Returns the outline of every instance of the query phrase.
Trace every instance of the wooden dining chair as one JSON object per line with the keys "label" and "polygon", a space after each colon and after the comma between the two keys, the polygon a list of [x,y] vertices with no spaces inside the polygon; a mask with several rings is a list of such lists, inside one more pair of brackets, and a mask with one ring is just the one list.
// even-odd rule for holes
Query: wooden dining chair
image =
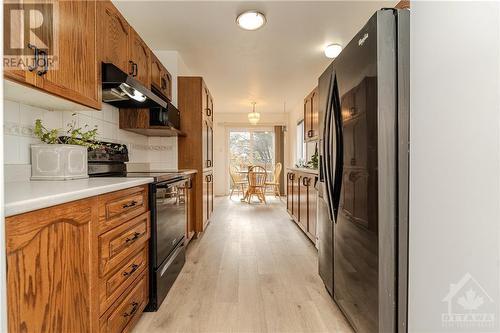
{"label": "wooden dining chair", "polygon": [[241,176],[234,167],[230,167],[230,171],[229,169],[231,180],[231,189],[230,198],[231,200],[234,190],[235,192],[236,189],[237,193],[241,191],[241,195],[243,196],[245,192],[245,189],[247,185],[248,184],[246,179],[242,178]]}
{"label": "wooden dining chair", "polygon": [[280,182],[279,178],[282,170],[282,164],[280,163],[276,163],[273,175],[273,179],[270,181],[266,181],[265,186],[266,184],[266,188],[271,186],[273,190],[275,195],[279,198],[281,198],[280,193]]}
{"label": "wooden dining chair", "polygon": [[267,177],[267,171],[262,167],[258,166],[254,166],[249,169],[248,176],[248,182],[247,199],[248,203],[250,203],[253,195],[256,195],[260,202],[266,203],[265,194],[265,184]]}

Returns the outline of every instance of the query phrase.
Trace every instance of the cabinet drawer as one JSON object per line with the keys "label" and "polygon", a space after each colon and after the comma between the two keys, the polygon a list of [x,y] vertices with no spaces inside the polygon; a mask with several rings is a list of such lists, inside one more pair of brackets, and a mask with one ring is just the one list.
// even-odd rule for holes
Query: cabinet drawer
{"label": "cabinet drawer", "polygon": [[130,258],[126,259],[125,263],[119,265],[117,269],[105,277],[100,279],[99,287],[100,289],[100,312],[102,313],[106,311],[145,269],[148,265],[148,247],[146,246]]}
{"label": "cabinet drawer", "polygon": [[111,309],[101,317],[100,324],[100,332],[105,333],[113,333],[126,332],[130,331],[140,317],[141,314],[148,302],[148,278],[145,271],[138,279],[134,281],[134,288],[119,301],[117,306]]}
{"label": "cabinet drawer", "polygon": [[99,236],[99,259],[100,263],[99,272],[101,277],[108,273],[130,255],[140,249],[149,238],[150,234],[150,214],[149,211],[129,221]]}
{"label": "cabinet drawer", "polygon": [[134,217],[143,213],[148,210],[148,205],[147,186],[136,187],[100,196],[99,199],[99,228],[100,232],[103,232],[113,228]]}

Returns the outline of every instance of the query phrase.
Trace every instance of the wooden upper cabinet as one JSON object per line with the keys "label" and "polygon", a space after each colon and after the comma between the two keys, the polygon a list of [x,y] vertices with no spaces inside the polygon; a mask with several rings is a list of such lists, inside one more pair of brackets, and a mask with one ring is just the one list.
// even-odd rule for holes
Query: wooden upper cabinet
{"label": "wooden upper cabinet", "polygon": [[171,101],[172,99],[172,76],[159,60],[154,54],[153,52],[150,52],[151,66],[151,86],[154,91],[162,95],[166,98]]}
{"label": "wooden upper cabinet", "polygon": [[304,137],[306,142],[318,140],[319,136],[319,113],[318,90],[317,86],[304,100]]}
{"label": "wooden upper cabinet", "polygon": [[162,81],[161,83],[162,76],[163,66],[159,60],[154,54],[152,51],[150,55],[151,65],[151,73],[150,71],[151,79],[151,86],[161,91],[162,87]]}
{"label": "wooden upper cabinet", "polygon": [[313,92],[312,96],[311,109],[312,107],[311,114],[311,140],[318,140],[319,138],[319,99],[318,88],[317,86]]}
{"label": "wooden upper cabinet", "polygon": [[213,101],[212,97],[208,89],[204,84],[203,95],[203,100],[204,98],[203,107],[203,112],[206,118],[210,120],[211,121],[213,121]]}
{"label": "wooden upper cabinet", "polygon": [[[30,50],[28,58],[24,61],[16,63],[18,69],[9,69],[9,67],[4,67],[4,77],[15,81],[35,86],[36,84],[36,71],[33,69],[29,70],[28,68],[32,66],[34,50]],[[11,36],[19,36],[20,38],[25,35],[24,27],[15,21],[11,21],[12,17],[9,15],[4,15],[4,55],[8,56],[10,47],[13,51],[15,47],[10,45],[11,41],[7,34],[10,31]],[[13,6],[16,10],[23,11],[28,9],[23,2],[20,0],[14,4],[6,4],[6,6]],[[24,48],[31,42],[29,41],[24,41]]]}
{"label": "wooden upper cabinet", "polygon": [[309,96],[305,98],[304,103],[304,140],[308,142],[311,134],[311,113],[312,109],[311,104],[311,100]]}
{"label": "wooden upper cabinet", "polygon": [[131,69],[131,65],[129,63],[129,56],[128,52],[129,48],[130,32],[130,27],[126,21],[120,13],[110,1],[98,1],[98,10],[97,10],[99,18],[98,25],[99,23],[97,36],[100,53],[100,61],[108,63],[112,63],[126,73],[130,73]]}
{"label": "wooden upper cabinet", "polygon": [[150,50],[147,45],[138,34],[136,31],[131,28],[130,29],[129,57],[131,66],[129,73],[139,81],[145,86],[149,88],[150,86]]}
{"label": "wooden upper cabinet", "polygon": [[[101,90],[99,85],[97,64],[96,25],[96,1],[43,1],[39,0],[25,5],[20,1],[19,8],[27,11],[30,7],[24,6],[35,6],[42,14],[35,17],[35,24],[41,26],[37,30],[35,37],[26,42],[26,49],[29,42],[35,55],[35,47],[38,51],[38,60],[36,68],[20,67],[20,70],[6,70],[4,74],[6,78],[19,82],[30,85],[54,95],[97,109],[101,108]],[[27,34],[20,28],[10,34]],[[54,20],[54,12],[58,13],[57,20]],[[52,11],[56,5],[57,11]],[[36,23],[37,19],[42,21]],[[8,47],[6,43],[3,47]]]}
{"label": "wooden upper cabinet", "polygon": [[[99,80],[97,76],[96,47],[96,1],[57,1],[60,26],[56,35],[58,39],[56,53],[58,58],[54,60],[53,69],[49,64],[45,69],[46,73],[37,77],[37,86],[44,90],[94,108],[101,108]],[[72,24],[63,24],[70,21]]]}

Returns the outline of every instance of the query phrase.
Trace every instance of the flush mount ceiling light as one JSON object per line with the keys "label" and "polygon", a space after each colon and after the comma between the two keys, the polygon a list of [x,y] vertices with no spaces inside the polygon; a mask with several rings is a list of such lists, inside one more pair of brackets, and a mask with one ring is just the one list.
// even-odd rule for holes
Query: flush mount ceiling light
{"label": "flush mount ceiling light", "polygon": [[248,118],[249,122],[253,125],[255,125],[259,122],[260,118],[260,113],[256,112],[255,109],[256,102],[252,102],[253,107],[253,111],[248,113]]}
{"label": "flush mount ceiling light", "polygon": [[236,22],[242,29],[249,30],[256,30],[260,28],[266,23],[266,19],[263,13],[253,10],[249,11],[247,11],[242,13],[237,16]]}
{"label": "flush mount ceiling light", "polygon": [[342,46],[338,44],[329,44],[331,45],[326,46],[324,50],[325,55],[326,57],[331,59],[335,58],[340,54],[342,50]]}

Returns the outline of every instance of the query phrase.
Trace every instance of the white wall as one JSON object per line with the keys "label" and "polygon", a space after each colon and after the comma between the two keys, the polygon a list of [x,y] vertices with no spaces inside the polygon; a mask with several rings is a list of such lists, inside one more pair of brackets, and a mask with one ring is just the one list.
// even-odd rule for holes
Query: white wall
{"label": "white wall", "polygon": [[[447,295],[451,283],[457,283],[466,273],[470,273],[482,286],[495,303],[491,304],[474,283],[459,292],[458,298],[470,287],[483,298],[483,304],[471,313],[496,313],[496,328],[488,331],[498,331],[500,298],[499,291],[499,229],[500,221],[499,164],[500,46],[500,6],[498,2],[437,2],[413,1],[411,12],[411,126],[410,185],[409,332],[444,332],[458,331],[456,327],[442,328],[441,313],[447,313],[447,304],[441,300]],[[466,311],[455,300],[452,305],[454,313]],[[487,331],[475,326],[463,331]]]}
{"label": "white wall", "polygon": [[[214,195],[228,195],[229,173],[227,138],[229,128],[254,127],[248,123],[247,112],[229,113],[220,113],[214,112]],[[262,112],[260,121],[257,127],[262,127],[285,126],[288,124],[288,114],[283,112],[273,113],[275,112]],[[288,153],[289,146],[287,137],[285,134],[285,165],[288,165]]]}

